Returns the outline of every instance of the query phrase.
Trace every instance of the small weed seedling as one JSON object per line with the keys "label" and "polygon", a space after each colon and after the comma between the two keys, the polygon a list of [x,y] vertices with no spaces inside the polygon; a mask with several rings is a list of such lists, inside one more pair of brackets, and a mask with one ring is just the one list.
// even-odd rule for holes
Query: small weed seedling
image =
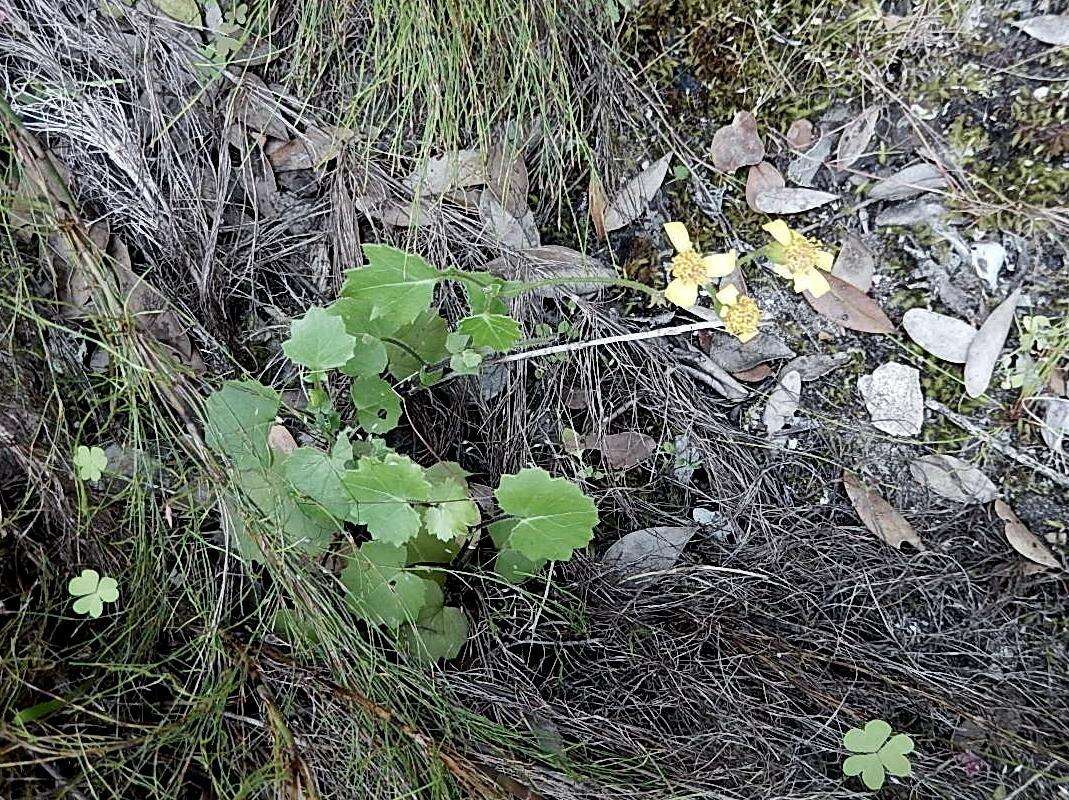
{"label": "small weed seedling", "polygon": [[92,569],[83,569],[80,575],[69,580],[68,589],[71,596],[77,598],[73,604],[73,609],[76,613],[88,615],[95,619],[101,616],[104,602],[115,602],[119,596],[117,580],[110,577],[101,577],[98,572]]}

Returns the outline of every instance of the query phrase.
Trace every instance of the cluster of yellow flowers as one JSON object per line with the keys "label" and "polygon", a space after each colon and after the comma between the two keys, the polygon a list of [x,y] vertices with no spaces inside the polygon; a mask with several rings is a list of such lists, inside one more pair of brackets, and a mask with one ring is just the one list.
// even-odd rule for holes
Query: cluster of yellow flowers
{"label": "cluster of yellow flowers", "polygon": [[[762,226],[774,239],[764,250],[776,275],[792,280],[795,292],[807,292],[819,298],[829,290],[829,283],[822,273],[830,270],[835,257],[817,242],[792,229],[780,219]],[[663,295],[668,301],[685,308],[690,308],[698,301],[698,288],[714,279],[730,275],[738,267],[736,250],[718,254],[703,255],[696,249],[684,224],[676,221],[665,224],[664,229],[676,252],[671,263],[671,279]],[[728,284],[714,294],[715,308],[729,332],[745,343],[756,335],[761,316],[760,308],[751,297],[741,294],[736,284]]]}

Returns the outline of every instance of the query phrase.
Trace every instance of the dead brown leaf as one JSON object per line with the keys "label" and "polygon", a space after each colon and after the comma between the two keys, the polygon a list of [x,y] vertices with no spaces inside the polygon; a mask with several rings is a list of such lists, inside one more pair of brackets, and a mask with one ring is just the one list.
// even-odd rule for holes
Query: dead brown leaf
{"label": "dead brown leaf", "polygon": [[646,434],[635,431],[628,431],[604,436],[589,435],[584,439],[584,446],[589,449],[596,449],[600,451],[603,459],[608,466],[620,469],[627,468],[635,465],[651,455],[657,448],[658,444],[656,440]]}
{"label": "dead brown leaf", "polygon": [[760,194],[770,190],[785,188],[785,180],[779,171],[768,162],[763,161],[758,164],[751,166],[748,171],[745,191],[745,195],[748,206],[753,210],[758,210],[755,203]]}
{"label": "dead brown leaf", "polygon": [[1023,524],[1009,505],[1000,499],[996,499],[994,505],[995,512],[1005,523],[1005,535],[1014,550],[1029,560],[1045,567],[1057,569],[1061,566],[1057,559],[1047,546]]}
{"label": "dead brown leaf", "polygon": [[824,274],[831,289],[818,299],[808,292],[804,292],[805,298],[818,313],[844,327],[861,332],[880,334],[887,334],[893,332],[895,326],[873,299],[850,284],[831,274]]}
{"label": "dead brown leaf", "polygon": [[793,121],[785,135],[785,141],[792,149],[799,150],[803,150],[809,147],[813,143],[814,133],[814,129],[812,124],[808,119],[803,118]]}
{"label": "dead brown leaf", "polygon": [[913,526],[878,493],[864,483],[854,473],[844,470],[842,480],[850,501],[861,520],[868,529],[887,544],[899,550],[903,543],[908,543],[922,551],[927,549]]}
{"label": "dead brown leaf", "polygon": [[604,218],[604,225],[607,232],[615,231],[631,223],[643,214],[663,183],[672,154],[670,153],[651,164],[643,171],[631,179],[613,198],[606,210]]}
{"label": "dead brown leaf", "polygon": [[757,164],[764,159],[765,147],[757,132],[757,121],[753,114],[747,111],[739,111],[735,116],[731,124],[718,128],[713,137],[710,150],[715,168],[728,173],[732,173],[741,167]]}
{"label": "dead brown leaf", "polygon": [[588,201],[590,217],[597,237],[603,241],[606,237],[605,216],[608,203],[603,184],[596,171],[591,169],[588,188]]}

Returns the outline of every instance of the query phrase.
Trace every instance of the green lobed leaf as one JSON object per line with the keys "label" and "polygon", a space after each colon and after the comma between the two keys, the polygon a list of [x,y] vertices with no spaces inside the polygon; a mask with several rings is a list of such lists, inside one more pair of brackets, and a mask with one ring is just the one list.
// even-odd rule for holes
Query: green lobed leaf
{"label": "green lobed leaf", "polygon": [[887,740],[892,730],[891,726],[884,720],[877,719],[868,721],[863,729],[854,728],[847,731],[843,738],[843,744],[850,751],[860,753],[873,753],[879,750]]}
{"label": "green lobed leaf", "polygon": [[292,321],[290,337],[282,345],[283,351],[292,361],[305,367],[312,373],[319,373],[329,369],[342,367],[353,357],[356,344],[356,338],[348,333],[342,319],[323,308],[314,306],[307,310],[303,318]]}
{"label": "green lobed leaf", "polygon": [[446,346],[450,332],[444,319],[436,312],[428,309],[422,312],[415,321],[398,329],[385,344],[389,362],[389,374],[399,381],[405,380],[419,373],[421,369],[428,365],[434,365],[445,359],[450,354]]}
{"label": "green lobed leaf", "polygon": [[317,510],[317,505],[299,503],[291,490],[288,479],[278,470],[273,468],[238,471],[233,477],[236,490],[247,500],[244,508],[232,501],[226,509],[228,520],[242,554],[251,560],[262,561],[264,555],[247,529],[249,523],[253,524],[264,538],[281,549],[295,549],[310,556],[317,556],[325,550],[339,524]]}
{"label": "green lobed leaf", "polygon": [[403,640],[406,650],[420,663],[431,663],[439,659],[453,659],[459,654],[468,637],[469,627],[467,618],[461,609],[444,606],[420,618],[415,625],[407,629]]}
{"label": "green lobed leaf", "polygon": [[227,381],[205,401],[205,443],[218,453],[228,457],[239,470],[269,464],[267,438],[268,432],[278,412],[281,402],[278,393],[254,380]]}
{"label": "green lobed leaf", "polygon": [[351,513],[353,502],[348,490],[342,482],[342,477],[347,470],[330,455],[313,447],[300,447],[285,458],[281,465],[282,473],[296,492],[309,499],[331,515],[339,519],[347,519]]}
{"label": "green lobed leaf", "polygon": [[473,347],[485,347],[497,352],[506,352],[517,342],[522,338],[520,326],[515,320],[508,316],[501,314],[484,313],[463,318],[458,324],[458,330],[469,336]]}
{"label": "green lobed leaf", "polygon": [[561,478],[554,478],[540,468],[527,468],[514,475],[504,476],[494,494],[502,511],[517,520],[508,539],[508,546],[534,562],[540,559],[569,561],[574,549],[586,545],[592,537],[598,517],[594,503],[575,485]]}
{"label": "green lobed leaf", "polygon": [[426,531],[441,540],[446,542],[454,540],[467,534],[469,528],[478,524],[480,517],[478,506],[471,500],[466,481],[467,473],[451,462],[441,462],[425,470],[425,476],[431,487],[427,501],[432,504],[423,510],[423,520]]}
{"label": "green lobed leaf", "polygon": [[381,340],[367,334],[361,333],[356,336],[353,355],[339,370],[345,374],[353,377],[378,376],[386,368],[388,360],[386,347]]}
{"label": "green lobed leaf", "polygon": [[407,622],[415,622],[424,608],[442,604],[440,587],[432,581],[422,578],[405,568],[406,550],[381,541],[368,541],[350,558],[341,576],[341,580],[348,590],[350,605],[359,617],[373,624],[382,624],[394,629]]}
{"label": "green lobed leaf", "polygon": [[401,412],[400,397],[387,381],[373,375],[359,378],[353,381],[351,389],[352,398],[357,410],[357,418],[361,427],[373,434],[383,434],[393,429],[399,421]]}
{"label": "green lobed leaf", "polygon": [[533,560],[528,558],[521,553],[509,547],[504,547],[496,556],[494,566],[495,573],[505,581],[512,584],[519,584],[536,574],[548,563],[548,559],[539,559]]}
{"label": "green lobed leaf", "polygon": [[483,360],[482,356],[474,350],[465,350],[453,355],[450,360],[450,367],[455,373],[464,375],[465,374],[473,375],[478,374],[480,366]]}
{"label": "green lobed leaf", "polygon": [[380,340],[395,333],[402,326],[384,317],[373,318],[374,307],[368,300],[358,297],[339,296],[326,310],[329,314],[339,317],[343,322],[348,333],[353,336],[367,335]]}
{"label": "green lobed leaf", "polygon": [[422,528],[417,535],[406,543],[409,564],[447,564],[459,553],[461,545],[460,538],[448,541],[444,541],[429,533],[426,529]]}
{"label": "green lobed leaf", "polygon": [[364,299],[373,306],[372,319],[380,318],[399,327],[414,321],[431,303],[435,286],[440,276],[437,270],[420,257],[389,246],[368,244],[362,247],[369,263],[363,267],[348,271],[342,290],[344,296]]}
{"label": "green lobed leaf", "polygon": [[351,470],[344,476],[343,481],[355,503],[350,519],[358,524],[365,525],[373,538],[398,546],[402,545],[419,533],[421,517],[411,504],[427,502],[431,488],[420,467],[403,456],[391,455],[381,460],[369,457],[360,458],[356,470]]}

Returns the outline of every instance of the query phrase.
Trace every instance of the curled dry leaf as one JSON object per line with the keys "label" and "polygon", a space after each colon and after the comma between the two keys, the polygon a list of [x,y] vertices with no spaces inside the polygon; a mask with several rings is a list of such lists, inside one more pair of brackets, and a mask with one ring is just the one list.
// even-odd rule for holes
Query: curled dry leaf
{"label": "curled dry leaf", "polygon": [[1026,558],[1043,566],[1056,569],[1061,566],[1057,559],[1047,546],[1023,524],[1009,505],[1000,499],[996,499],[994,505],[995,512],[1005,523],[1005,536],[1014,550]]}
{"label": "curled dry leaf", "polygon": [[765,190],[755,197],[752,207],[759,212],[774,215],[784,215],[805,212],[822,206],[840,199],[838,195],[813,189],[792,187]]}
{"label": "curled dry leaf", "polygon": [[710,343],[709,354],[712,360],[729,372],[734,373],[746,371],[768,361],[792,358],[797,354],[780,339],[771,333],[761,331],[752,339],[745,343],[740,342],[737,337],[724,333],[710,331]]}
{"label": "curled dry leaf", "polygon": [[604,460],[608,466],[620,469],[628,468],[639,463],[651,455],[658,447],[657,441],[648,435],[635,431],[625,432],[603,436],[590,435],[585,438],[584,446],[589,449],[596,449],[600,451]]}
{"label": "curled dry leaf", "polygon": [[925,162],[907,167],[882,180],[872,187],[868,194],[871,199],[886,200],[902,200],[913,196],[945,187],[947,183],[946,177],[937,167],[929,163]]}
{"label": "curled dry leaf", "polygon": [[997,489],[991,480],[973,465],[947,454],[933,454],[916,459],[910,463],[910,470],[915,480],[937,494],[947,499],[967,505],[989,502],[997,496]]}
{"label": "curled dry leaf", "polygon": [[902,321],[903,326],[910,338],[927,352],[944,361],[962,364],[966,362],[969,347],[977,333],[976,329],[964,321],[924,309],[914,308],[906,312]]}
{"label": "curled dry leaf", "polygon": [[812,144],[814,131],[812,123],[808,119],[803,118],[793,121],[785,135],[785,141],[792,149],[799,150],[803,150]]}
{"label": "curled dry leaf", "polygon": [[604,218],[605,231],[609,232],[617,230],[631,223],[644,213],[652,199],[656,195],[664,181],[672,154],[669,153],[653,163],[627,183],[620,192],[616,194],[607,207]]}
{"label": "curled dry leaf", "polygon": [[980,397],[987,390],[996,365],[1012,325],[1021,290],[1017,289],[1004,301],[992,311],[970,343],[966,357],[964,374],[966,393],[973,398]]}
{"label": "curled dry leaf", "polygon": [[782,373],[778,381],[776,387],[770,395],[762,416],[763,422],[770,436],[774,436],[793,421],[793,417],[799,406],[801,383],[801,378],[798,372],[790,371]]}
{"label": "curled dry leaf", "polygon": [[269,448],[276,453],[282,455],[286,455],[295,451],[298,446],[293,436],[285,426],[280,424],[274,424],[269,428],[267,442]]}
{"label": "curled dry leaf", "polygon": [[869,530],[890,546],[900,550],[902,543],[907,543],[922,551],[926,548],[919,535],[909,522],[879,494],[862,482],[858,476],[848,471],[844,471],[842,478],[845,489],[852,504],[860,519]]}
{"label": "curled dry leaf", "polygon": [[[697,531],[696,527],[690,526],[680,527],[665,526],[638,530],[627,534],[608,548],[600,560],[603,565],[622,577],[629,577],[649,573],[662,572],[672,568],[676,564],[686,545]],[[646,586],[655,582],[656,576],[651,575],[641,580],[641,585]]]}
{"label": "curled dry leaf", "polygon": [[825,275],[831,289],[818,299],[810,293],[804,292],[805,298],[816,311],[830,320],[846,328],[857,331],[878,334],[888,334],[894,330],[894,325],[876,303],[868,296],[850,284],[832,274]]}
{"label": "curled dry leaf", "polygon": [[715,168],[731,174],[740,167],[757,164],[764,158],[765,147],[757,132],[757,122],[753,114],[747,111],[739,111],[735,116],[731,124],[719,128],[714,134],[710,149]]}
{"label": "curled dry leaf", "polygon": [[1069,400],[1056,397],[1043,398],[1047,404],[1041,435],[1046,445],[1056,453],[1062,453],[1064,440],[1069,436]]}
{"label": "curled dry leaf", "polygon": [[608,203],[603,184],[596,171],[591,169],[588,188],[588,201],[590,217],[597,237],[602,240],[606,238],[605,216]]}
{"label": "curled dry leaf", "polygon": [[404,184],[416,197],[423,194],[440,195],[455,189],[480,185],[486,183],[487,164],[486,159],[480,151],[471,149],[448,152],[441,156],[427,159],[425,163],[406,177]]}
{"label": "curled dry leaf", "polygon": [[761,163],[751,166],[748,171],[745,192],[746,202],[752,210],[759,210],[755,205],[757,197],[768,190],[785,188],[785,182],[783,177],[776,168],[767,162],[762,161]]}
{"label": "curled dry leaf", "polygon": [[838,169],[843,170],[849,167],[865,154],[875,132],[880,113],[880,107],[875,107],[862,112],[859,116],[846,125],[841,135],[837,150],[837,156],[833,165]]}
{"label": "curled dry leaf", "polygon": [[1049,14],[1030,18],[1012,23],[1026,34],[1037,40],[1046,44],[1061,46],[1069,45],[1069,15],[1057,15]]}
{"label": "curled dry leaf", "polygon": [[857,234],[848,234],[844,240],[831,271],[833,275],[850,284],[862,292],[867,292],[872,286],[875,264],[875,259],[872,253]]}

